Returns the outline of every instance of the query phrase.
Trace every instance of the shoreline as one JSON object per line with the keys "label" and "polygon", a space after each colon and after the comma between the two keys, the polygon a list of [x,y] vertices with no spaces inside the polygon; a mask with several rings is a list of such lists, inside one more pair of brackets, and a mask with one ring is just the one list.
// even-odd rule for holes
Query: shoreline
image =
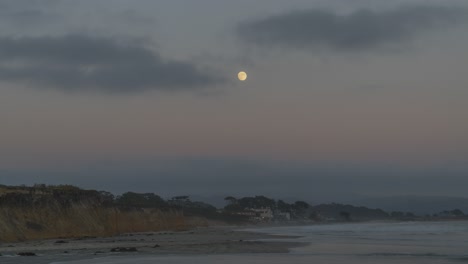
{"label": "shoreline", "polygon": [[[273,257],[278,256],[288,257],[288,253],[294,248],[306,246],[311,244],[300,240],[294,241],[298,236],[278,235],[261,231],[267,226],[253,225],[255,226],[220,226],[200,227],[183,231],[173,231],[130,233],[109,237],[58,239],[53,239],[0,244],[0,264],[35,264],[66,263],[71,261],[75,263],[86,263],[92,259],[121,260],[152,258],[182,257],[187,258],[209,256],[257,256],[261,257],[273,253]],[[33,253],[38,256],[17,256],[18,252]],[[292,225],[275,225],[275,227],[289,227]],[[383,224],[387,222],[377,221]]]}
{"label": "shoreline", "polygon": [[[129,256],[186,255],[235,254],[248,253],[288,253],[291,248],[304,246],[308,243],[284,241],[284,239],[298,238],[289,236],[273,235],[252,231],[242,231],[243,227],[237,226],[213,226],[192,229],[185,231],[173,231],[130,233],[110,237],[55,239],[42,240],[0,244],[0,262],[6,264],[30,264],[28,263],[47,264],[51,262],[81,260],[113,256]],[[36,254],[36,256],[17,256],[19,252]],[[247,227],[251,229],[256,227]]]}

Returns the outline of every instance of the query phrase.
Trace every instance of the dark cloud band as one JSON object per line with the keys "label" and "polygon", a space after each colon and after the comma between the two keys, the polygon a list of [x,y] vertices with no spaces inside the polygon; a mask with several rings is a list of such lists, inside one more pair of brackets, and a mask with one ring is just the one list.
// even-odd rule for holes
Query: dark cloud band
{"label": "dark cloud band", "polygon": [[116,93],[132,93],[150,90],[190,90],[208,86],[224,81],[223,79],[206,72],[202,72],[192,63],[165,59],[145,46],[132,43],[124,43],[112,38],[96,38],[83,35],[68,35],[70,36],[50,37],[0,38],[0,80],[12,82],[24,82],[36,87],[52,87],[67,91],[88,91]]}
{"label": "dark cloud band", "polygon": [[468,13],[466,9],[462,8],[435,6],[406,6],[396,9],[383,11],[359,10],[349,14],[338,14],[332,11],[316,10],[297,11],[268,17],[264,19],[249,21],[238,26],[238,35],[246,42],[264,46],[275,46],[300,49],[322,48],[347,51],[358,51],[377,48],[389,43],[399,43],[410,39],[417,34],[428,29],[444,28],[466,20]]}

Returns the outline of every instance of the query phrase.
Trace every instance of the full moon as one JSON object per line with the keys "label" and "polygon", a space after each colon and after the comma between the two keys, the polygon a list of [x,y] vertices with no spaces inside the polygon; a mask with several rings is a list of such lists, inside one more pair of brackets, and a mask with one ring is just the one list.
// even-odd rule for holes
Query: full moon
{"label": "full moon", "polygon": [[238,79],[241,81],[245,81],[247,78],[247,73],[243,71],[240,71],[238,74]]}

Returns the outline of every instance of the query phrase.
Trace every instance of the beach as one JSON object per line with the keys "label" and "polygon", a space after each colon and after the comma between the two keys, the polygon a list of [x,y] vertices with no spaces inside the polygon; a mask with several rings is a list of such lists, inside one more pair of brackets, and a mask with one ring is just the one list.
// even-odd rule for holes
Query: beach
{"label": "beach", "polygon": [[[0,260],[2,264],[42,263],[46,264],[59,261],[68,261],[118,256],[134,257],[152,255],[197,255],[251,253],[288,253],[290,248],[300,246],[305,244],[300,242],[282,241],[282,239],[294,238],[294,236],[271,235],[252,231],[239,231],[239,227],[207,227],[177,232],[171,231],[155,232],[133,233],[110,237],[88,237],[65,239],[58,239],[31,241],[15,243],[0,243]],[[37,256],[18,256],[17,253],[33,253]]]}
{"label": "beach", "polygon": [[[0,245],[0,252],[5,255],[0,258],[1,264],[27,264],[31,263],[48,264],[144,264],[148,263],[181,264],[215,264],[219,263],[234,264],[287,264],[291,263],[300,264],[313,263],[320,264],[343,263],[353,264],[370,263],[388,264],[392,263],[411,264],[417,263],[432,264],[462,263],[467,261],[466,245],[468,236],[468,221],[409,222],[377,222],[343,223],[263,227],[259,226],[249,227],[215,227],[201,228],[179,232],[167,232],[128,234],[106,238],[80,238],[65,240],[49,240]],[[34,252],[37,256],[24,257],[15,255],[19,252]]]}

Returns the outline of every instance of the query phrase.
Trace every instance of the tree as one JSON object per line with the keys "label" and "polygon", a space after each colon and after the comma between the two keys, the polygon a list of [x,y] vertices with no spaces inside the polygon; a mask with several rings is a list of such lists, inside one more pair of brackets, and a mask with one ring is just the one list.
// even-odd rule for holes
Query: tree
{"label": "tree", "polygon": [[391,212],[391,217],[396,218],[403,218],[405,214],[403,212],[399,211],[393,211],[395,212]]}
{"label": "tree", "polygon": [[103,205],[109,206],[113,204],[114,202],[115,197],[112,193],[105,191],[99,191],[99,193],[100,199]]}
{"label": "tree", "polygon": [[299,210],[304,210],[309,208],[310,206],[309,204],[303,201],[296,201],[294,204],[294,208],[298,209]]}
{"label": "tree", "polygon": [[268,198],[264,196],[257,196],[253,197],[244,197],[240,199],[238,199],[238,203],[241,207],[245,209],[248,208],[257,208],[255,209],[263,208],[267,208],[274,209],[276,205],[276,204],[275,200]]}
{"label": "tree", "polygon": [[459,209],[455,209],[450,212],[450,213],[455,216],[462,216],[465,214]]}
{"label": "tree", "polygon": [[174,200],[189,200],[189,196],[175,196],[171,199]]}
{"label": "tree", "polygon": [[144,208],[165,207],[167,206],[167,203],[159,196],[152,193],[143,193],[143,194],[131,192],[127,192],[117,197],[116,202],[116,204],[123,206],[138,207]]}
{"label": "tree", "polygon": [[411,212],[406,212],[405,216],[411,218],[415,217],[415,214]]}
{"label": "tree", "polygon": [[293,215],[298,218],[306,218],[308,217],[306,213],[307,213],[307,209],[311,206],[309,204],[303,201],[297,201],[291,206],[293,213]]}
{"label": "tree", "polygon": [[229,204],[224,207],[225,212],[226,211],[231,212],[238,212],[243,211],[244,207],[243,209],[239,204]]}
{"label": "tree", "polygon": [[316,220],[320,220],[320,214],[317,212],[314,211],[309,214],[309,219]]}
{"label": "tree", "polygon": [[346,221],[350,221],[351,219],[351,214],[349,212],[341,211],[340,213],[340,217],[341,217]]}
{"label": "tree", "polygon": [[283,212],[291,212],[291,205],[287,203],[282,200],[278,200],[276,204],[277,209]]}
{"label": "tree", "polygon": [[223,199],[228,202],[230,204],[235,204],[237,203],[237,199],[235,197],[231,196],[228,196]]}

